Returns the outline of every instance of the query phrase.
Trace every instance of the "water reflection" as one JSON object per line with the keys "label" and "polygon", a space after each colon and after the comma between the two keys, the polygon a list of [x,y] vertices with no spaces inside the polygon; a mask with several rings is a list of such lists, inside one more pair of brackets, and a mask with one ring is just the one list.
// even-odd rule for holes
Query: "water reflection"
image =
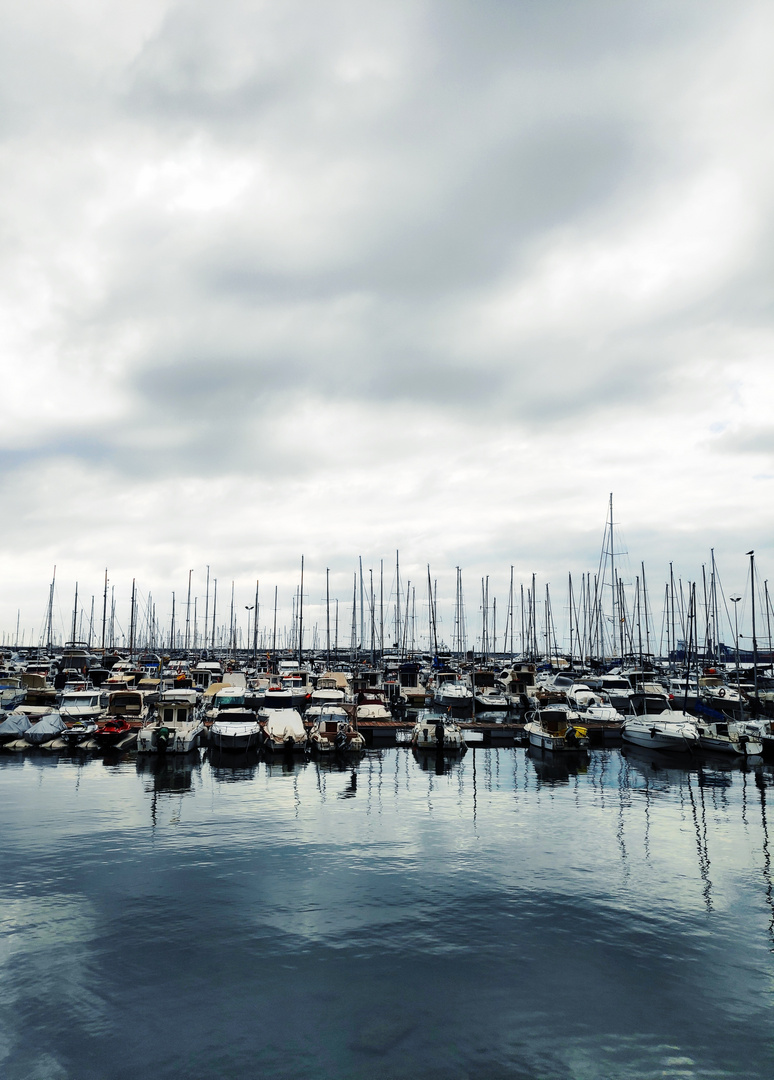
{"label": "water reflection", "polygon": [[200,772],[199,752],[195,750],[188,754],[165,755],[161,754],[143,754],[136,757],[135,767],[138,775],[144,778],[146,792],[173,794],[191,793],[194,771]]}
{"label": "water reflection", "polygon": [[433,772],[437,775],[443,775],[451,772],[460,765],[463,756],[459,751],[451,752],[435,749],[426,750],[412,747],[412,753],[420,768],[426,772]]}
{"label": "water reflection", "polygon": [[211,745],[205,752],[206,759],[209,764],[213,779],[220,783],[230,783],[243,780],[250,780],[254,778],[258,764],[261,759],[261,752],[256,748],[238,751],[227,751]]}
{"label": "water reflection", "polygon": [[[673,759],[628,748],[560,757],[511,748],[477,748],[463,757],[412,754],[403,748],[370,752],[358,762],[212,753],[193,759],[128,756],[109,770],[92,761],[0,760],[0,815],[4,823],[0,1003],[0,1074],[8,1076],[116,1077],[150,1074],[158,1080],[255,1075],[271,1080],[307,1080],[499,1077],[641,1080],[658,1076],[761,1078],[773,1075],[771,1045],[774,896],[769,811],[774,775],[770,766]],[[189,1024],[205,1001],[229,1003],[208,1009],[207,1024]],[[256,1016],[292,1017],[292,1023],[256,1023]]]}
{"label": "water reflection", "polygon": [[357,793],[357,770],[353,768],[350,776],[349,781],[343,791],[339,793],[338,798],[345,799],[354,798]]}
{"label": "water reflection", "polygon": [[564,751],[560,753],[544,752],[534,746],[529,746],[526,751],[527,757],[531,761],[539,784],[550,786],[561,784],[569,784],[570,779],[587,773],[589,766],[589,752],[584,749]]}

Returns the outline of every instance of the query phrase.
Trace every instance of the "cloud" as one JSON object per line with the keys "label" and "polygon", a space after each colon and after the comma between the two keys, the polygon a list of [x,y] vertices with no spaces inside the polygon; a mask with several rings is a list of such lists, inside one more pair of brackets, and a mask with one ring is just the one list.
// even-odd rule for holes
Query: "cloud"
{"label": "cloud", "polygon": [[[85,575],[90,559],[160,580],[180,567],[221,560],[238,575],[259,557],[274,566],[301,549],[326,562],[408,544],[422,562],[513,561],[513,551],[553,576],[562,563],[584,564],[609,491],[620,490],[634,536],[695,558],[717,528],[765,531],[768,463],[772,169],[767,149],[774,87],[765,48],[772,16],[761,4],[496,3],[309,4],[183,3],[94,6],[37,2],[7,16],[0,80],[0,198],[9,211],[0,224],[0,348],[4,357],[4,566],[11,576],[47,577],[60,548]],[[659,505],[663,545],[649,531]],[[755,451],[756,481],[741,460]]]}

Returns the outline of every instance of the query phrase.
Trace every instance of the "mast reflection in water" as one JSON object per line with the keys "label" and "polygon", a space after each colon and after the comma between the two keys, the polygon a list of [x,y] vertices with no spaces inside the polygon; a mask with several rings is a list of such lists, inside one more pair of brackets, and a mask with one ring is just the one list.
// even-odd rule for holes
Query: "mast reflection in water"
{"label": "mast reflection in water", "polygon": [[40,753],[0,756],[2,952],[0,1070],[4,1077],[97,1080],[137,1077],[417,1078],[770,1077],[774,1072],[771,1037],[774,924],[769,805],[774,779],[770,766],[721,762],[710,767],[628,748],[552,757],[522,750],[475,748],[462,757],[414,754],[401,747],[342,762],[216,754],[177,759],[114,756],[108,760]]}

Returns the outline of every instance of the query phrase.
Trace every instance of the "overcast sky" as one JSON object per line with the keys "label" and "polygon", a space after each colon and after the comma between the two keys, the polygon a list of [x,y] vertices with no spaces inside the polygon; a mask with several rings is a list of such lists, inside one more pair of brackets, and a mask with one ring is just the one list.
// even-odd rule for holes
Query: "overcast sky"
{"label": "overcast sky", "polygon": [[549,582],[560,610],[568,575],[597,569],[610,491],[633,575],[644,560],[654,594],[662,591],[670,560],[684,580],[698,578],[714,547],[727,592],[744,591],[748,549],[755,548],[762,579],[772,566],[774,159],[773,7],[761,2],[517,0],[221,1],[32,0],[3,8],[0,42],[0,333],[3,369],[0,629],[40,634],[54,565],[64,622],[77,580],[85,603],[101,591],[106,566],[119,603],[127,606],[133,577],[166,621],[173,591],[203,596],[206,566],[245,608],[259,578],[267,598],[277,585],[287,613],[304,554],[308,603],[319,603],[331,567],[331,594],[349,605],[358,557],[392,583],[397,548],[407,577],[424,587],[429,563],[441,597],[454,597],[456,565],[463,569],[469,618],[475,619],[483,574],[503,611],[511,564],[518,582]]}

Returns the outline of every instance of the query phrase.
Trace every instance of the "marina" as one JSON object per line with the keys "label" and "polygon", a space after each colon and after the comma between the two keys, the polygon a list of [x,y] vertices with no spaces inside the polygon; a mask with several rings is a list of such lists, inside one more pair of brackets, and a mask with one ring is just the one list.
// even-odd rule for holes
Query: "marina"
{"label": "marina", "polygon": [[[353,588],[349,649],[327,631],[304,648],[303,573],[284,647],[259,648],[257,586],[251,640],[237,632],[232,592],[230,623],[198,637],[197,618],[161,627],[132,586],[128,640],[116,643],[105,587],[101,644],[91,616],[85,641],[74,636],[82,621],[76,593],[69,641],[54,632],[52,580],[45,631],[36,647],[3,649],[0,774],[3,855],[0,1021],[11,1034],[0,1046],[0,1069],[13,1080],[127,1080],[146,1071],[161,1079],[260,1075],[271,1080],[441,1080],[645,1080],[668,1077],[768,1080],[774,1070],[772,970],[774,910],[769,811],[774,789],[774,692],[768,588],[761,591],[750,552],[752,650],[741,650],[736,603],[732,630],[713,564],[701,605],[694,584],[666,591],[659,639],[645,589],[629,595],[615,570],[614,589],[574,602],[570,578],[567,634],[558,633],[548,588],[540,605],[535,579],[517,606],[511,577],[505,632],[497,638],[495,606],[483,581],[480,634],[469,640],[458,568],[452,648],[439,639],[437,586],[427,575],[427,625],[420,634],[396,565],[395,646],[385,645],[387,605]],[[756,637],[756,595],[765,615],[766,646]]]}

